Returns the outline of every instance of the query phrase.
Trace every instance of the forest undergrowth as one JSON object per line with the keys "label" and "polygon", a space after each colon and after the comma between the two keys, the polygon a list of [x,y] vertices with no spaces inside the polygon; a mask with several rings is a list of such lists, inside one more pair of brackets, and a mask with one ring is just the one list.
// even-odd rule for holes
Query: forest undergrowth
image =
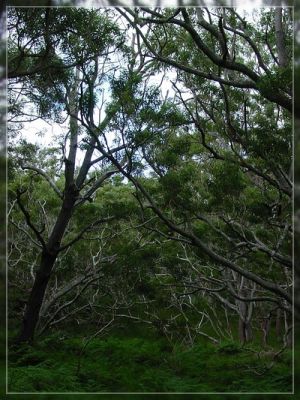
{"label": "forest undergrowth", "polygon": [[82,337],[66,337],[58,332],[46,338],[33,347],[29,345],[24,345],[10,352],[10,364],[8,382],[9,392],[51,392],[55,386],[55,392],[183,392],[255,392],[259,388],[259,392],[287,392],[292,388],[291,359],[290,350],[283,352],[274,363],[272,357],[276,351],[271,347],[263,351],[254,344],[243,347],[236,342],[226,341],[216,346],[203,339],[191,347],[182,344],[172,345],[164,338],[154,337],[138,337],[122,336],[117,334],[94,339],[85,347]]}

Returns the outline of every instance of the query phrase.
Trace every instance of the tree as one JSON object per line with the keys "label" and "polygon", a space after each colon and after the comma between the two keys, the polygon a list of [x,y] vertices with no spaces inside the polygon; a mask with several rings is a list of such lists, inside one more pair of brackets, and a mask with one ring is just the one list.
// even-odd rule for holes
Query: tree
{"label": "tree", "polygon": [[[36,103],[41,116],[53,122],[69,117],[69,135],[62,144],[64,172],[59,184],[54,172],[25,162],[22,156],[19,165],[25,172],[25,181],[34,173],[47,180],[61,203],[53,229],[47,237],[35,221],[34,211],[23,200],[31,193],[16,188],[15,201],[41,249],[41,266],[37,273],[27,308],[21,340],[32,340],[47,286],[59,254],[84,237],[99,224],[121,217],[114,212],[89,215],[89,223],[79,229],[72,222],[77,209],[83,210],[104,181],[119,172],[126,179],[124,184],[131,188],[139,208],[139,217],[129,230],[139,229],[162,248],[171,244],[177,252],[171,255],[188,278],[175,273],[164,259],[160,260],[162,269],[171,280],[160,284],[169,286],[169,301],[186,325],[188,340],[192,341],[193,323],[189,324],[184,307],[190,307],[191,314],[200,310],[195,305],[203,293],[211,313],[201,312],[220,333],[221,320],[211,318],[216,302],[220,303],[225,314],[234,312],[238,318],[241,342],[251,339],[252,317],[265,319],[283,309],[287,323],[286,337],[290,334],[290,319],[292,303],[291,216],[292,183],[290,173],[291,155],[291,28],[289,10],[264,10],[257,15],[259,22],[255,24],[232,9],[157,9],[139,8],[105,12],[101,10],[35,10],[35,21],[32,26],[30,11],[12,12],[11,19],[10,66],[12,84],[11,111],[23,118],[26,113],[26,103],[21,104],[25,97]],[[80,145],[85,154],[81,166],[75,166]],[[152,280],[145,271],[143,283],[153,293]],[[101,98],[105,86],[109,85],[106,108]],[[102,164],[101,173],[91,174],[90,167]],[[93,30],[82,24],[82,17],[90,18]],[[135,317],[152,324],[158,315],[152,321],[139,313]],[[173,313],[168,319],[169,326],[176,326]],[[16,88],[17,81],[24,84],[20,95]],[[163,93],[169,75],[169,92]],[[139,241],[132,240],[139,255]],[[191,291],[197,298],[188,303]],[[60,34],[62,30],[69,32],[63,40]],[[43,69],[41,55],[48,61]],[[98,119],[99,108],[105,116]],[[131,46],[124,45],[131,37]],[[182,292],[173,294],[178,286]]]}
{"label": "tree", "polygon": [[[28,301],[23,322],[23,327],[18,340],[23,341],[32,340],[47,286],[56,260],[59,254],[67,249],[93,227],[110,220],[113,216],[97,217],[87,223],[77,235],[62,242],[75,209],[83,205],[100,188],[104,181],[117,172],[107,166],[100,175],[89,179],[88,173],[91,167],[104,159],[92,160],[96,138],[85,138],[76,118],[79,113],[88,120],[93,121],[94,116],[90,113],[90,108],[94,101],[89,91],[90,86],[99,85],[108,69],[106,62],[110,53],[120,46],[121,38],[116,40],[119,29],[102,13],[81,9],[77,12],[73,9],[17,9],[11,10],[10,21],[11,36],[9,43],[10,65],[15,72],[16,81],[12,83],[12,87],[21,82],[29,90],[28,94],[32,101],[36,100],[40,116],[51,119],[53,111],[58,118],[64,111],[70,115],[69,128],[63,149],[64,181],[62,191],[58,188],[54,180],[44,171],[33,165],[19,164],[23,170],[33,171],[45,178],[60,199],[61,204],[53,226],[48,235],[43,227],[36,225],[24,202],[24,198],[27,188],[16,188],[15,200],[35,238],[35,243],[40,250],[40,263]],[[76,165],[77,155],[81,140],[85,142],[83,148],[86,152],[81,166]],[[103,120],[99,120],[98,127],[100,133],[112,116],[108,115]],[[43,58],[35,58],[32,48],[39,54],[43,53]],[[35,60],[46,65],[45,69],[35,65]],[[61,37],[62,28],[67,34]],[[21,69],[25,63],[25,73]],[[39,40],[42,32],[43,40]],[[93,35],[89,35],[92,28]],[[60,51],[61,57],[56,53]],[[34,78],[28,79],[32,74]]]}
{"label": "tree", "polygon": [[[253,262],[253,257],[249,257],[249,253],[263,253],[273,258],[275,249],[282,245],[281,239],[292,233],[290,223],[277,222],[273,223],[274,219],[287,218],[290,213],[291,181],[289,177],[290,171],[290,159],[278,159],[283,141],[287,149],[291,149],[290,137],[291,128],[289,115],[281,107],[291,109],[283,99],[287,99],[290,85],[273,89],[272,74],[274,59],[272,55],[262,54],[268,61],[268,65],[262,61],[262,56],[255,45],[255,52],[258,62],[258,77],[251,76],[250,69],[241,63],[223,62],[219,56],[212,54],[192,26],[196,19],[195,11],[177,10],[170,16],[170,10],[165,11],[165,15],[143,8],[144,15],[129,10],[128,15],[122,10],[118,10],[134,26],[137,35],[155,60],[170,67],[177,69],[177,83],[172,84],[188,115],[187,119],[194,124],[202,145],[208,152],[209,156],[221,162],[221,168],[229,164],[231,171],[229,175],[226,171],[215,186],[220,189],[216,194],[221,199],[222,191],[228,190],[224,181],[228,177],[236,186],[237,176],[230,177],[236,165],[239,173],[244,175],[241,188],[233,187],[235,195],[230,199],[236,201],[242,188],[253,182],[263,197],[259,200],[262,216],[265,221],[263,230],[259,227],[261,238],[257,234],[257,228],[253,229],[253,219],[250,223],[249,228],[245,230],[245,216],[236,225],[237,211],[234,216],[219,215],[219,219],[229,226],[235,237],[228,236],[216,223],[216,217],[211,221],[204,216],[195,213],[194,217],[205,221],[237,248],[246,247],[237,257]],[[119,167],[123,174],[135,184],[150,207],[173,232],[177,233],[177,240],[187,240],[190,245],[198,247],[213,260],[284,299],[281,305],[285,308],[284,303],[291,304],[290,292],[292,283],[291,266],[291,259],[279,256],[276,261],[278,265],[278,282],[287,279],[281,288],[260,271],[256,273],[223,257],[224,249],[215,251],[195,234],[190,220],[184,230],[182,223],[170,216],[147,192],[139,180]],[[209,31],[212,41],[212,48],[217,45],[222,46],[222,23],[223,15],[215,17],[219,22],[218,29],[213,24],[209,10],[210,23],[201,20],[200,26]],[[186,68],[186,54],[195,55],[194,62],[198,62],[199,48],[208,58],[207,63],[210,67],[210,72],[203,72],[191,67],[191,62]],[[238,72],[260,84],[256,85],[238,81],[229,81],[223,78],[220,67]],[[171,35],[176,38],[186,38],[187,47],[180,52],[176,51],[176,60],[166,57],[170,52],[169,44]],[[154,162],[149,155],[147,161],[162,181],[166,181],[166,177],[169,173],[162,174],[162,165]],[[235,34],[230,38],[233,45],[232,51],[238,56],[238,49],[243,49],[236,38],[238,34],[236,28],[227,26],[228,30]],[[275,228],[272,245],[265,244],[262,238],[271,225]],[[273,125],[275,131],[281,132],[283,120],[287,124],[279,136],[265,136],[261,133]],[[257,118],[255,111],[258,101],[266,111],[263,118]],[[211,134],[215,132],[219,133],[218,146],[212,146]],[[187,88],[193,100],[186,101],[182,95],[183,87]],[[149,25],[147,38],[138,26],[138,23]],[[282,216],[282,208],[274,198],[283,199],[287,213]],[[248,35],[240,35],[249,45],[252,50],[254,42]],[[183,28],[191,37],[172,27],[168,30],[166,26],[172,24]],[[178,189],[178,179],[169,182],[169,188]],[[274,15],[271,11],[266,17],[267,27]],[[188,210],[187,198],[183,198],[185,217]],[[138,51],[143,58],[147,56],[139,44]],[[220,91],[214,82],[208,87],[208,81],[219,82]],[[255,301],[250,294],[244,301]],[[263,99],[265,97],[278,105],[273,105]],[[183,205],[176,202],[176,212]],[[223,37],[224,47],[229,39]],[[268,93],[272,92],[271,96],[267,95],[265,90],[268,85]],[[286,250],[290,253],[289,238]],[[228,10],[228,20],[233,10]],[[241,238],[242,242],[236,241],[237,236]],[[251,27],[247,23],[247,28],[251,33]],[[252,89],[258,90],[258,97]],[[240,59],[244,61],[244,55],[240,55]],[[134,20],[130,19],[129,15],[134,16]],[[279,123],[280,115],[284,118]],[[270,160],[270,149],[273,155]],[[248,209],[245,214],[252,212]],[[276,109],[278,113],[275,121]],[[207,93],[205,98],[202,93]],[[221,115],[224,108],[225,114]],[[271,54],[272,49],[268,46]]]}

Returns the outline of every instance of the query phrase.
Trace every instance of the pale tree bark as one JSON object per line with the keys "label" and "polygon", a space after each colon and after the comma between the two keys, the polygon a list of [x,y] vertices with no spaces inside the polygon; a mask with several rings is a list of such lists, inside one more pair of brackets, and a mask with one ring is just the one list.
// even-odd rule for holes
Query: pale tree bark
{"label": "pale tree bark", "polygon": [[274,19],[275,26],[276,44],[278,56],[278,63],[280,67],[286,67],[288,64],[288,58],[286,49],[284,32],[283,19],[283,9],[280,7],[276,7],[275,10],[275,21]]}
{"label": "pale tree bark", "polygon": [[[236,303],[239,316],[239,337],[241,344],[249,343],[253,338],[251,322],[253,313],[253,302],[248,302],[237,300]],[[237,294],[239,297],[243,297],[245,291],[244,286],[246,283],[244,277],[241,277],[238,283]],[[238,280],[238,279],[235,273],[231,275],[235,276],[235,280]],[[255,290],[256,289],[252,290],[251,297],[252,297]]]}

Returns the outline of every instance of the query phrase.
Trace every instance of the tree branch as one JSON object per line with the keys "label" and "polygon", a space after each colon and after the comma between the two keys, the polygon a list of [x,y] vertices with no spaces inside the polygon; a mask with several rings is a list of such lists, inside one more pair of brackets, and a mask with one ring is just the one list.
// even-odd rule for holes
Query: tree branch
{"label": "tree branch", "polygon": [[56,185],[54,181],[42,170],[39,168],[33,166],[27,165],[21,165],[21,168],[24,170],[30,170],[34,171],[38,174],[44,177],[51,187],[59,197],[61,199],[63,199],[63,195],[62,193]]}
{"label": "tree branch", "polygon": [[27,224],[31,229],[34,233],[37,239],[40,243],[43,249],[45,250],[46,248],[46,244],[41,234],[41,233],[32,222],[31,219],[29,212],[26,209],[22,203],[21,198],[21,196],[27,191],[22,191],[18,189],[17,189],[16,193],[17,197],[17,203],[24,216]]}

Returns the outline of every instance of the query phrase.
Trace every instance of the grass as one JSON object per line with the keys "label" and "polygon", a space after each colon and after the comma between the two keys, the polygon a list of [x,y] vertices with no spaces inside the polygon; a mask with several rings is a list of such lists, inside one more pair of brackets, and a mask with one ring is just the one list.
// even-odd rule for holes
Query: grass
{"label": "grass", "polygon": [[81,338],[69,338],[60,340],[59,335],[53,335],[40,342],[35,347],[24,346],[9,353],[8,385],[11,392],[146,392],[257,392],[288,392],[292,390],[291,353],[286,351],[274,365],[262,375],[257,375],[254,370],[261,370],[264,363],[268,366],[269,360],[261,360],[251,351],[247,351],[235,343],[224,343],[217,347],[207,342],[200,342],[192,348],[180,346],[171,347],[164,339],[109,336],[108,338],[96,338],[90,342],[82,354],[83,342]]}

